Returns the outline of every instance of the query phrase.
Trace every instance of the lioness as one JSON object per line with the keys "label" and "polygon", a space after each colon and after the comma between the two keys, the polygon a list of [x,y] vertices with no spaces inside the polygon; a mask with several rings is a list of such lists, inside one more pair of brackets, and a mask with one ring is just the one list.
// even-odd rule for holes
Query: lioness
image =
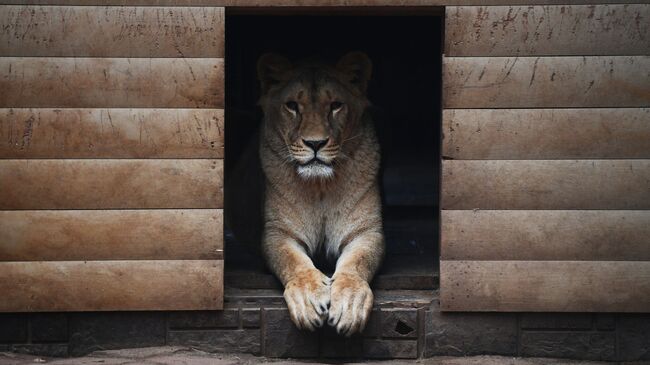
{"label": "lioness", "polygon": [[[346,337],[363,330],[373,306],[373,296],[369,284],[381,261],[384,251],[378,178],[380,153],[372,122],[367,111],[366,86],[371,74],[372,65],[366,54],[354,52],[344,55],[334,67],[312,63],[295,66],[282,56],[271,54],[263,55],[258,62],[258,75],[261,85],[260,105],[264,113],[259,150],[262,167],[266,179],[264,212],[263,251],[269,267],[281,281],[285,288],[284,294],[292,320],[298,328],[312,330],[323,325],[325,321]],[[324,252],[328,259],[337,262],[331,279],[316,268],[311,259],[319,252]]]}

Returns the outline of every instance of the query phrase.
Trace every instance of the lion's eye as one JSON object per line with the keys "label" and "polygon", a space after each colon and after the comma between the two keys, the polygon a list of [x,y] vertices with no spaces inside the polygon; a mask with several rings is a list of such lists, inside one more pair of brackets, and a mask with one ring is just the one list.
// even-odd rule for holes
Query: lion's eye
{"label": "lion's eye", "polygon": [[298,103],[294,101],[290,101],[285,103],[285,107],[290,111],[296,113],[298,112],[299,108]]}
{"label": "lion's eye", "polygon": [[343,103],[339,102],[332,102],[330,105],[332,111],[337,111],[341,109],[343,105]]}

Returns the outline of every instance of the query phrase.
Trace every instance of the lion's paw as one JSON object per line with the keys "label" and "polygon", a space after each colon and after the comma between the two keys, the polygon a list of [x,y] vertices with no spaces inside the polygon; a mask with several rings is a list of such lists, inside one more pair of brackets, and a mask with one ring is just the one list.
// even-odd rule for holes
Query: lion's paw
{"label": "lion's paw", "polygon": [[332,279],[331,290],[331,304],[329,309],[328,324],[336,329],[337,333],[348,337],[354,333],[363,331],[372,309],[373,301],[373,295],[368,283],[359,276],[348,274],[335,274]]}
{"label": "lion's paw", "polygon": [[306,271],[302,271],[287,283],[285,287],[284,295],[289,311],[291,319],[298,328],[313,331],[317,328],[322,326],[328,314],[328,307],[330,303],[330,279],[325,275],[316,269],[311,269]]}

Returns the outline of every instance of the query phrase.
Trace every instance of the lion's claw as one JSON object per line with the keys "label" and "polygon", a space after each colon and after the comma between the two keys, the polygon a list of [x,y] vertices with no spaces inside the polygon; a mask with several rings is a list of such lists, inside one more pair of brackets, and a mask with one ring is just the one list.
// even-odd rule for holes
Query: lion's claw
{"label": "lion's claw", "polygon": [[300,329],[306,329],[312,331],[322,326],[326,318],[328,313],[327,309],[330,302],[330,293],[329,278],[316,269],[302,272],[286,284],[284,294],[292,321]]}
{"label": "lion's claw", "polygon": [[367,282],[360,277],[348,274],[335,274],[331,286],[331,304],[329,309],[328,324],[336,329],[337,333],[348,337],[355,333],[360,332],[364,329],[372,309],[373,301],[373,294]]}

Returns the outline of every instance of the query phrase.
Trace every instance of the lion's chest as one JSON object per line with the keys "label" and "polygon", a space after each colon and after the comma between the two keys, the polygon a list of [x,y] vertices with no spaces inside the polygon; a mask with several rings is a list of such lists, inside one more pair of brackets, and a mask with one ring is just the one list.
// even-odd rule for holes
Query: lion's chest
{"label": "lion's chest", "polygon": [[355,194],[351,194],[342,190],[337,194],[316,196],[310,196],[297,204],[295,212],[301,217],[295,221],[294,230],[298,231],[304,239],[306,244],[310,247],[312,252],[322,251],[323,247],[329,252],[332,247],[338,247],[346,235],[355,223],[353,219],[355,208]]}

